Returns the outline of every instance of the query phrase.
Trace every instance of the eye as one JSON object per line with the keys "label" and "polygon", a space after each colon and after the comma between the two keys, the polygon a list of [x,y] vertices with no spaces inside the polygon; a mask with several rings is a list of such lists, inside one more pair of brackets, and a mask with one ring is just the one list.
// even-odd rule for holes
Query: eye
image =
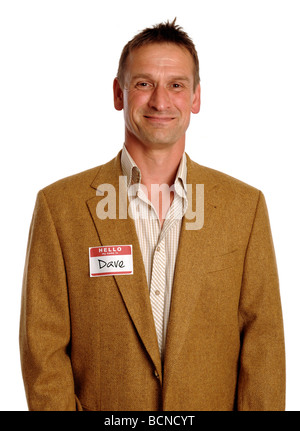
{"label": "eye", "polygon": [[151,86],[151,84],[147,82],[138,82],[136,85],[137,88],[146,89],[150,88]]}
{"label": "eye", "polygon": [[182,85],[178,83],[174,83],[170,85],[172,86],[171,87],[176,90],[183,88],[182,87]]}

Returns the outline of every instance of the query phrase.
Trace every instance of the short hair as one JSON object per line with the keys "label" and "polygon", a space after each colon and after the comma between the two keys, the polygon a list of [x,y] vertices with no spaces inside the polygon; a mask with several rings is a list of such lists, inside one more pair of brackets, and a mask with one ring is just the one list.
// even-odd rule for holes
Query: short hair
{"label": "short hair", "polygon": [[117,77],[121,86],[124,87],[124,71],[126,66],[126,62],[128,57],[132,51],[143,46],[155,43],[172,43],[185,48],[192,56],[194,64],[194,92],[200,81],[198,53],[192,40],[184,30],[180,26],[175,24],[176,17],[171,24],[169,21],[158,24],[150,28],[145,29],[139,33],[125,45],[120,57]]}

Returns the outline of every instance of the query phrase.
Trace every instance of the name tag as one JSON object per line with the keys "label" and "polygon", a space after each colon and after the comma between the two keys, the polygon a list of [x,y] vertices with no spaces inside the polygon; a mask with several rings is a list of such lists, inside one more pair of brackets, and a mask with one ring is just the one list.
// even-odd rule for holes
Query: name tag
{"label": "name tag", "polygon": [[113,246],[107,246],[89,247],[89,255],[90,277],[106,276],[117,275],[128,275],[133,274],[133,268],[132,245],[117,245]]}

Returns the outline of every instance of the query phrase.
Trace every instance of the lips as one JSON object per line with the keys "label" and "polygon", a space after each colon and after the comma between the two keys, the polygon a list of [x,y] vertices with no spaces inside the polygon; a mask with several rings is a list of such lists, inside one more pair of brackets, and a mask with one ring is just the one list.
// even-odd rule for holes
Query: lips
{"label": "lips", "polygon": [[156,123],[167,123],[173,120],[175,118],[173,117],[169,117],[153,116],[148,116],[146,115],[143,117],[150,121]]}

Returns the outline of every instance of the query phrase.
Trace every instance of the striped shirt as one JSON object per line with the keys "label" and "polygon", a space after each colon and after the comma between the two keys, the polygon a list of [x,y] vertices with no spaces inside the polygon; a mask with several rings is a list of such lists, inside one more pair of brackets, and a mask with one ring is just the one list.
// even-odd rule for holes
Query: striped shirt
{"label": "striped shirt", "polygon": [[141,172],[124,145],[122,150],[121,161],[123,175],[127,177],[127,183],[130,215],[134,220],[144,264],[149,291],[152,310],[157,334],[158,344],[162,360],[163,360],[171,300],[173,280],[180,233],[182,222],[182,218],[187,208],[186,177],[187,170],[186,165],[186,157],[184,153],[179,166],[172,190],[174,193],[174,198],[166,214],[162,229],[156,210],[147,196],[147,189],[141,182]]}

